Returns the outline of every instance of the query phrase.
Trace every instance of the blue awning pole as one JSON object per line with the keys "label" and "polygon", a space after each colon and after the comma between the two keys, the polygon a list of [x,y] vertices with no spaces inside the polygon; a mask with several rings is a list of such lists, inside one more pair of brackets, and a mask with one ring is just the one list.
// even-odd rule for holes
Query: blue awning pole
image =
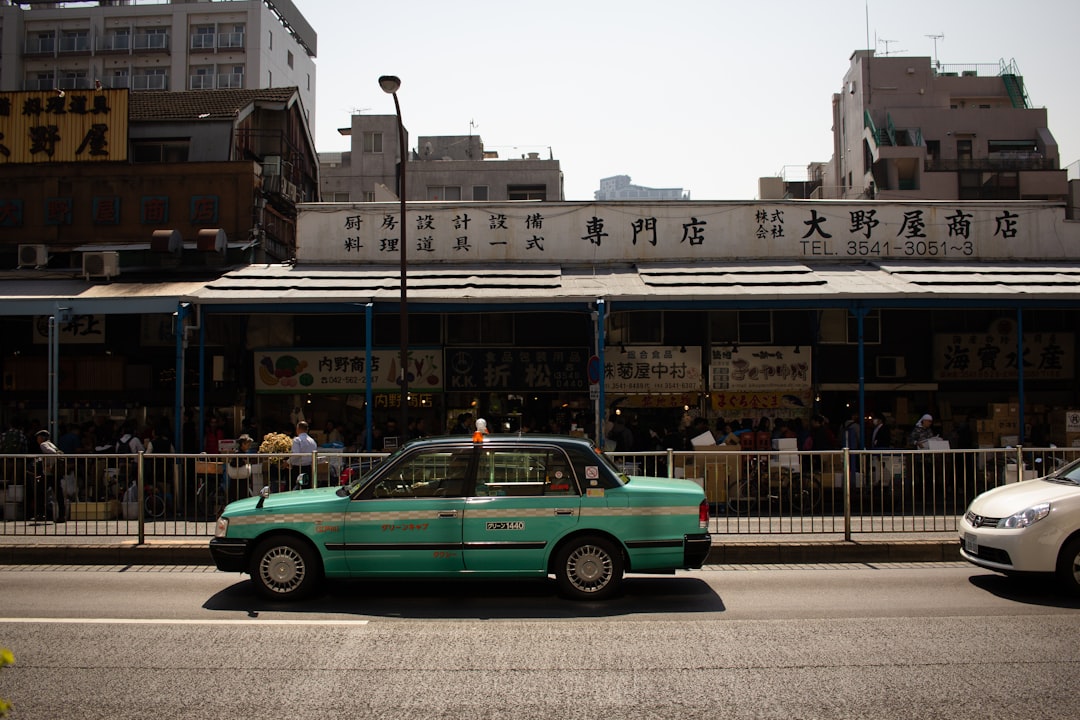
{"label": "blue awning pole", "polygon": [[1025,425],[1024,365],[1023,314],[1023,309],[1018,307],[1017,310],[1017,325],[1018,389],[1019,417],[1018,440],[1018,445],[1023,445],[1025,441],[1024,431]]}
{"label": "blue awning pole", "polygon": [[859,418],[859,448],[850,449],[865,449],[865,427],[864,420],[866,416],[865,399],[865,347],[864,324],[867,309],[859,307],[853,310],[857,320],[858,347],[857,354],[858,389],[858,401],[857,399]]}
{"label": "blue awning pole", "polygon": [[199,438],[199,452],[205,452],[206,420],[205,415],[206,411],[205,404],[205,382],[206,330],[205,323],[200,323],[199,332],[199,354],[198,369],[198,394],[199,416],[198,432]]}
{"label": "blue awning pole", "polygon": [[186,338],[185,323],[190,305],[180,302],[174,315],[174,328],[176,347],[175,370],[175,394],[173,443],[178,452],[192,452],[193,449],[183,447],[183,440],[184,382],[184,351],[186,344]]}
{"label": "blue awning pole", "polygon": [[605,375],[604,371],[605,363],[604,349],[605,343],[604,329],[605,325],[605,301],[602,297],[596,300],[596,311],[594,315],[596,346],[596,351],[600,367],[600,376],[597,401],[595,407],[594,419],[595,425],[595,441],[598,447],[603,448],[605,393]]}
{"label": "blue awning pole", "polygon": [[372,452],[373,436],[372,432],[373,418],[373,378],[372,367],[373,345],[373,303],[368,302],[365,306],[365,432],[364,446],[367,452]]}

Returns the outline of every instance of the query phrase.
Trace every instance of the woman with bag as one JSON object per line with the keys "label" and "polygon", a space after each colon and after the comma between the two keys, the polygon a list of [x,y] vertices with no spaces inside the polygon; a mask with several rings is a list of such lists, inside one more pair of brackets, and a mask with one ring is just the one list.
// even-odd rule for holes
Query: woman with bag
{"label": "woman with bag", "polygon": [[250,455],[253,438],[245,433],[238,437],[235,452],[235,456],[229,459],[226,464],[226,471],[228,479],[227,486],[227,503],[249,495],[249,483],[252,473],[252,467]]}

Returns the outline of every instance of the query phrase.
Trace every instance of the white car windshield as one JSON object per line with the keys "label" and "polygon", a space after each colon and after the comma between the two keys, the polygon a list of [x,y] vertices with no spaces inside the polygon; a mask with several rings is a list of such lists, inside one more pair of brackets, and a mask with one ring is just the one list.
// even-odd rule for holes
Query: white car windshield
{"label": "white car windshield", "polygon": [[1080,459],[1051,474],[1046,479],[1056,482],[1065,483],[1070,483],[1080,485]]}

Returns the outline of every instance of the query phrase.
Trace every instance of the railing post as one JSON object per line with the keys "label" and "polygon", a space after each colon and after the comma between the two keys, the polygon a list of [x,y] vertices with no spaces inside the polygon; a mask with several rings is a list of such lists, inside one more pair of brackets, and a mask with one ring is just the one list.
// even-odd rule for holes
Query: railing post
{"label": "railing post", "polygon": [[[144,472],[144,451],[140,450],[136,459],[137,465],[136,479],[137,485],[137,512],[138,544],[141,545],[145,544],[145,519],[144,515],[145,495]],[[123,513],[123,507],[121,504],[121,516]]]}
{"label": "railing post", "polygon": [[842,451],[843,485],[844,529],[844,541],[851,541],[852,537],[851,504],[851,461],[850,448],[844,447]]}
{"label": "railing post", "polygon": [[674,476],[673,472],[674,468],[674,452],[672,448],[668,448],[666,451],[667,455],[667,478],[673,478]]}

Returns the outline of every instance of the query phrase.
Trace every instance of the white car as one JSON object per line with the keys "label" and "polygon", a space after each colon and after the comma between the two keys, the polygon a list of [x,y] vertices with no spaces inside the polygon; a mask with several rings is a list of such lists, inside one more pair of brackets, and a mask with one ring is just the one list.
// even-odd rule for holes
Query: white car
{"label": "white car", "polygon": [[1036,573],[1055,573],[1065,588],[1073,594],[1080,594],[1080,461],[1076,461],[1044,477],[1001,486],[981,494],[974,499],[960,522],[961,557],[976,565],[1007,574]]}

